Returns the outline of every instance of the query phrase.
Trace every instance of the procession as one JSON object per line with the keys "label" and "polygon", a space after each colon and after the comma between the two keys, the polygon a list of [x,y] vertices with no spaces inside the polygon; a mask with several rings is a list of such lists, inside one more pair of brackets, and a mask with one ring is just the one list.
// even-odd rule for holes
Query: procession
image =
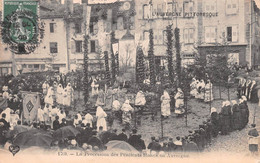
{"label": "procession", "polygon": [[[110,148],[110,143],[125,143],[133,147],[133,151],[143,152],[145,151],[155,154],[173,152],[201,152],[207,147],[211,145],[211,139],[223,135],[227,135],[233,131],[244,129],[248,125],[249,119],[249,115],[248,102],[256,102],[255,89],[256,82],[252,80],[251,84],[246,87],[240,84],[244,79],[240,79],[237,88],[237,93],[238,99],[223,101],[222,106],[218,106],[219,113],[216,108],[212,107],[210,114],[195,130],[189,130],[187,135],[180,135],[175,138],[168,135],[166,139],[162,139],[151,135],[150,142],[144,141],[138,131],[139,125],[147,125],[140,122],[147,106],[146,98],[149,93],[143,89],[139,90],[133,99],[128,99],[127,93],[127,89],[122,86],[114,89],[111,87],[104,91],[100,88],[95,79],[91,82],[91,86],[90,97],[96,96],[94,103],[93,101],[94,109],[91,114],[89,110],[78,111],[73,109],[73,104],[75,100],[73,86],[69,83],[65,83],[60,81],[56,80],[51,83],[47,81],[43,82],[41,88],[42,99],[33,117],[24,114],[21,95],[14,94],[10,93],[13,92],[7,85],[3,86],[1,97],[7,104],[6,108],[1,111],[1,144],[2,148],[7,149],[12,144],[17,145],[23,149],[33,146],[39,146],[45,149],[62,151],[66,150],[101,151],[105,151]],[[172,118],[182,118],[185,113],[184,100],[184,94],[181,88],[176,88],[176,93],[172,98],[169,94],[166,87],[159,98],[160,104],[160,109],[154,112],[160,112],[162,121]],[[194,77],[190,83],[190,97],[195,99],[199,103],[207,104],[214,101],[213,92],[213,86],[209,79],[206,84],[203,79],[199,80]],[[120,125],[121,131],[117,132],[120,128],[114,128],[113,123]],[[252,150],[257,152],[257,147]],[[38,136],[33,136],[36,132]],[[258,137],[254,135],[251,138]],[[138,117],[138,122],[135,121]]]}
{"label": "procession", "polygon": [[94,0],[3,0],[0,7],[0,28],[1,32],[0,51],[0,153],[8,153],[18,157],[24,154],[72,155],[77,154],[93,155],[112,154],[125,156],[162,157],[190,157],[209,156],[215,153],[222,153],[227,156],[238,156],[254,159],[259,157],[260,131],[259,111],[260,105],[260,55],[259,51],[260,11],[260,0],[226,0],[207,2],[196,0],[185,1],[173,0]]}

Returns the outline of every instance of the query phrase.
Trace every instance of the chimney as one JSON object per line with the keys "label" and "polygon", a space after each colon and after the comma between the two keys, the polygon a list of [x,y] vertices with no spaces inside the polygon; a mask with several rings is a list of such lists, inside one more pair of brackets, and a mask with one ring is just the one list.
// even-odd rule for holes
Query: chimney
{"label": "chimney", "polygon": [[67,12],[72,14],[73,12],[73,0],[65,0],[66,12],[67,10]]}

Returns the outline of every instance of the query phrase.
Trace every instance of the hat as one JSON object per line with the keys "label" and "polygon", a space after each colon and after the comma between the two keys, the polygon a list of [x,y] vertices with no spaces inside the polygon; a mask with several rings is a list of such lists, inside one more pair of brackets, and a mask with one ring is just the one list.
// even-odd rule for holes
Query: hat
{"label": "hat", "polygon": [[231,102],[233,105],[237,104],[237,101],[236,100],[232,100]]}
{"label": "hat", "polygon": [[216,108],[212,107],[211,109],[211,113],[216,112],[217,112]]}
{"label": "hat", "polygon": [[247,101],[247,100],[246,96],[242,96],[243,101]]}
{"label": "hat", "polygon": [[75,139],[72,139],[71,142],[72,145],[76,145],[77,143]]}

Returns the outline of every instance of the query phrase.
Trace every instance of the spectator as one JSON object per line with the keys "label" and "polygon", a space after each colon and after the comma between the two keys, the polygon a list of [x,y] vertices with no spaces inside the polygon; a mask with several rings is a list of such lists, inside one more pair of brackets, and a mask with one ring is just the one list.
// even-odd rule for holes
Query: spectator
{"label": "spectator", "polygon": [[125,129],[122,129],[122,133],[119,134],[117,139],[123,141],[127,142],[128,139],[126,133],[125,134]]}
{"label": "spectator", "polygon": [[54,121],[53,122],[53,130],[56,130],[60,128],[59,120],[59,116],[56,116]]}

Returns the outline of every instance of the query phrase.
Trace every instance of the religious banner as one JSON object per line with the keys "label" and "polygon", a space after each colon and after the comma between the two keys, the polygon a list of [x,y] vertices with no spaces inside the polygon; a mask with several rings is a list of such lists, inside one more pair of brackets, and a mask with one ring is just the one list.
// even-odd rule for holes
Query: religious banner
{"label": "religious banner", "polygon": [[23,100],[23,110],[22,114],[23,122],[28,122],[30,123],[37,120],[37,117],[38,109],[40,106],[40,98],[38,93],[36,92],[22,92]]}

